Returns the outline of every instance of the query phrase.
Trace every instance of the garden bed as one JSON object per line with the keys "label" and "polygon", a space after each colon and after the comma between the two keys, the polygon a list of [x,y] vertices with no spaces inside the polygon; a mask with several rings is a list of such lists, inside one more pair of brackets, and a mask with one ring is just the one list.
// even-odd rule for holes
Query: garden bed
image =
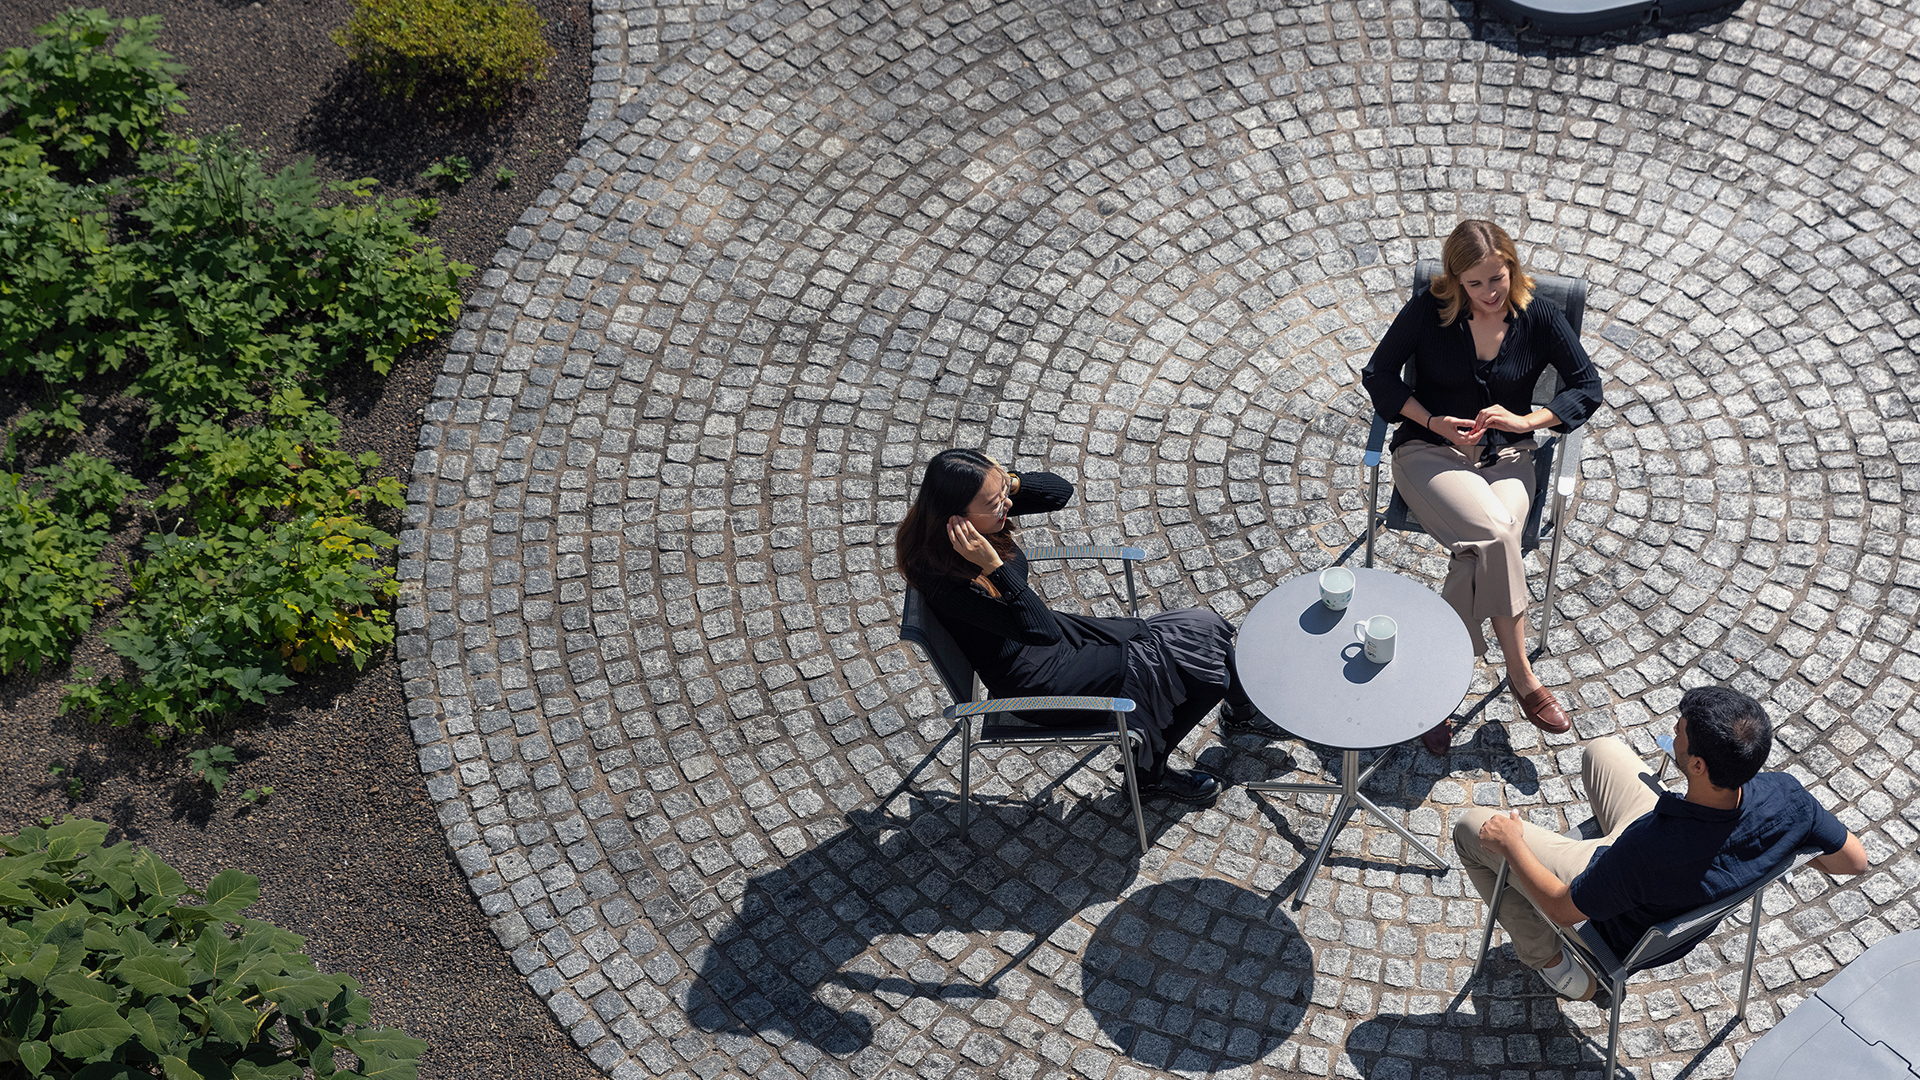
{"label": "garden bed", "polygon": [[[308,936],[308,952],[324,968],[362,980],[377,1023],[401,1027],[432,1044],[421,1071],[429,1077],[596,1075],[497,947],[448,850],[415,763],[396,661],[390,648],[359,674],[344,664],[323,668],[218,734],[240,757],[225,792],[217,797],[188,773],[187,753],[217,740],[198,736],[155,748],[141,733],[57,715],[62,690],[77,663],[111,671],[117,663],[99,642],[112,608],[65,663],[0,679],[0,831],[14,831],[43,817],[71,814],[107,821],[122,838],[149,845],[198,885],[228,866],[260,875],[262,900],[249,914]],[[268,150],[272,169],[309,154],[323,179],[377,178],[382,195],[438,197],[443,208],[428,232],[453,259],[484,267],[512,223],[576,146],[586,111],[591,45],[590,14],[583,0],[536,0],[556,53],[542,82],[491,121],[436,122],[410,106],[381,99],[353,73],[329,35],[350,16],[347,0],[237,2],[157,0],[111,8],[114,15],[161,14],[166,25],[158,43],[190,68],[180,83],[191,97],[172,129],[201,135],[236,127],[241,142]],[[384,379],[363,374],[331,380],[328,408],[344,424],[343,451],[379,453],[385,474],[404,480],[441,348],[437,341],[408,351]],[[101,387],[89,387],[88,432],[77,448],[105,454],[143,481],[156,477],[159,461],[138,458],[143,419],[126,399],[100,400]],[[68,5],[44,0],[0,4],[0,46],[28,44],[34,28]],[[42,393],[36,380],[0,380],[0,421],[12,418]],[[472,179],[455,190],[422,178],[432,164],[457,156],[471,163]],[[109,558],[134,553],[141,529],[135,521],[116,534]],[[273,787],[264,801],[243,802],[243,789]]]}

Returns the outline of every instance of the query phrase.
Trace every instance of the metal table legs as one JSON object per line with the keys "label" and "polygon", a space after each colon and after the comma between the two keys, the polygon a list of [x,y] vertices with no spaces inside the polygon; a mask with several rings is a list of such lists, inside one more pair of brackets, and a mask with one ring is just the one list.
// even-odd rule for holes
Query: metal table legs
{"label": "metal table legs", "polygon": [[1397,833],[1436,866],[1444,867],[1442,860],[1423,842],[1386,814],[1358,789],[1398,749],[1390,747],[1363,772],[1359,768],[1359,750],[1344,750],[1341,782],[1337,785],[1320,783],[1252,782],[1241,785],[1250,792],[1313,793],[1339,793],[1341,798],[1329,822],[1324,836],[1303,875],[1296,894],[1296,905],[1302,904],[1315,875],[1330,851],[1334,838],[1343,827],[1350,812],[1357,805]]}

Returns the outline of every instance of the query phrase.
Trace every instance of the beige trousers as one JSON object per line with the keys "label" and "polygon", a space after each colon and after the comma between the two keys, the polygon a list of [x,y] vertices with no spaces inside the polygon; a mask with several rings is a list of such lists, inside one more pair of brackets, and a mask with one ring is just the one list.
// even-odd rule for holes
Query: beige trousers
{"label": "beige trousers", "polygon": [[1475,655],[1484,655],[1488,647],[1482,628],[1487,618],[1523,615],[1529,599],[1522,559],[1521,537],[1533,496],[1534,474],[1531,448],[1523,444],[1501,449],[1494,464],[1479,466],[1479,447],[1466,454],[1456,447],[1412,440],[1393,452],[1394,485],[1423,528],[1452,553],[1441,596],[1458,612],[1469,631]]}
{"label": "beige trousers", "polygon": [[[1588,865],[1599,850],[1611,844],[1630,823],[1653,810],[1661,790],[1653,773],[1623,741],[1612,737],[1594,740],[1586,746],[1581,776],[1602,837],[1585,840],[1570,839],[1529,823],[1523,825],[1524,840],[1532,853],[1558,880],[1570,884]],[[1512,895],[1502,900],[1498,921],[1511,937],[1520,961],[1537,971],[1550,965],[1561,947],[1552,927],[1532,904]],[[1453,842],[1468,875],[1483,899],[1491,896],[1502,859],[1482,848],[1478,833],[1487,820],[1501,811],[1477,806],[1467,811],[1453,826]],[[1520,888],[1516,879],[1509,876],[1508,888]]]}

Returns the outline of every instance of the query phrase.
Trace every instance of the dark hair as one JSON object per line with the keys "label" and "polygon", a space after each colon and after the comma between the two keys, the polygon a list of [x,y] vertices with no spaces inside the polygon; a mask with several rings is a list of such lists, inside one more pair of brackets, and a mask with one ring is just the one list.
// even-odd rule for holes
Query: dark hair
{"label": "dark hair", "polygon": [[[941,579],[971,580],[981,575],[978,567],[954,550],[946,530],[949,518],[965,514],[990,474],[1002,466],[980,451],[956,448],[942,451],[929,462],[914,502],[896,531],[896,558],[907,581],[920,590]],[[1002,531],[988,538],[1005,561],[1015,550],[1013,521],[1010,517]]]}
{"label": "dark hair", "polygon": [[1686,726],[1689,754],[1705,760],[1709,781],[1722,790],[1739,789],[1761,771],[1772,745],[1772,724],[1762,705],[1753,698],[1727,687],[1703,686],[1686,691],[1678,707]]}

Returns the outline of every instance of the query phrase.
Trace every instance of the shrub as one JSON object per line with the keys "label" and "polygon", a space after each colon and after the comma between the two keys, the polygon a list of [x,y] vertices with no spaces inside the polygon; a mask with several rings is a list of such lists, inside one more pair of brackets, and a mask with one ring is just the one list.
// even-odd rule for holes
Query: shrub
{"label": "shrub", "polygon": [[186,69],[153,43],[163,22],[158,16],[114,19],[104,9],[70,9],[34,31],[42,39],[32,46],[12,48],[0,55],[0,104],[13,124],[14,137],[67,154],[82,174],[97,167],[117,150],[139,150],[160,128],[168,112],[181,113],[186,96],[171,79]]}
{"label": "shrub", "polygon": [[353,18],[334,38],[385,93],[410,100],[424,95],[439,112],[498,108],[525,82],[542,77],[551,49],[542,35],[540,19],[529,0],[355,0]]}
{"label": "shrub", "polygon": [[[230,869],[221,872],[200,892],[150,850],[123,842],[105,847],[106,824],[71,819],[0,839],[0,969],[8,1007],[0,1019],[0,1061],[13,1076],[134,1076],[263,1078],[341,1075],[412,1080],[426,1044],[395,1029],[370,1027],[370,1005],[351,976],[321,972],[303,952],[304,938],[240,914],[259,899],[258,877]],[[337,1068],[338,1050],[354,1056],[353,1069]]]}
{"label": "shrub", "polygon": [[305,158],[269,176],[262,168],[263,155],[222,138],[180,141],[165,154],[151,156],[133,185],[138,202],[129,212],[137,234],[124,248],[139,274],[129,343],[141,351],[144,363],[130,390],[152,403],[158,420],[180,422],[256,410],[272,389],[308,382],[350,362],[363,362],[382,375],[404,349],[439,332],[459,313],[458,281],[473,268],[446,259],[440,248],[414,233],[415,203],[372,197],[373,181],[321,182]]}
{"label": "shrub", "polygon": [[290,674],[349,659],[360,669],[378,648],[392,642],[393,630],[386,605],[398,590],[392,569],[375,563],[396,541],[364,519],[377,505],[397,509],[405,504],[397,481],[368,475],[380,462],[371,452],[356,459],[333,448],[339,437],[339,423],[294,392],[275,396],[267,424],[232,430],[210,421],[188,427],[167,451],[173,460],[163,472],[170,485],[155,506],[183,511],[168,531],[152,533],[145,542],[146,559],[133,566],[130,610],[106,636],[107,644],[138,673],[133,678],[70,686],[61,709],[77,709],[120,725],[147,724],[155,741],[177,732],[197,732],[241,701],[259,703],[292,685]]}
{"label": "shrub", "polygon": [[44,660],[63,660],[74,642],[90,628],[94,611],[118,592],[110,583],[113,566],[95,558],[107,542],[111,513],[141,485],[103,460],[83,454],[73,454],[60,465],[35,470],[38,479],[31,480],[19,473],[0,473],[0,675],[21,668],[36,672]]}
{"label": "shrub", "polygon": [[109,237],[105,198],[114,188],[77,186],[62,182],[38,145],[0,136],[0,374],[37,374],[57,383],[77,380],[97,366],[117,366],[118,342],[106,332],[119,308],[120,285],[126,275],[116,268],[116,254]]}

